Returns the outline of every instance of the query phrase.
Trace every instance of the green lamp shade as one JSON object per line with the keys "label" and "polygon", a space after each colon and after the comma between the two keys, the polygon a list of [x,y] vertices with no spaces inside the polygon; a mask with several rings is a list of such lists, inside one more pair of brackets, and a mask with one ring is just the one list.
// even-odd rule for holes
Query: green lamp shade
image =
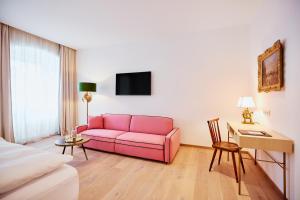
{"label": "green lamp shade", "polygon": [[79,85],[79,91],[84,92],[96,92],[96,83],[84,82],[80,82]]}

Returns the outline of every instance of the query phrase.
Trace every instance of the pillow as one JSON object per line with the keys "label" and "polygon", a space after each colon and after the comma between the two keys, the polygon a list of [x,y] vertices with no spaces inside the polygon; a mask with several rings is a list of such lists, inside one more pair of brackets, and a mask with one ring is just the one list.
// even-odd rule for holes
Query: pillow
{"label": "pillow", "polygon": [[101,116],[89,116],[88,119],[88,129],[103,129],[103,117]]}

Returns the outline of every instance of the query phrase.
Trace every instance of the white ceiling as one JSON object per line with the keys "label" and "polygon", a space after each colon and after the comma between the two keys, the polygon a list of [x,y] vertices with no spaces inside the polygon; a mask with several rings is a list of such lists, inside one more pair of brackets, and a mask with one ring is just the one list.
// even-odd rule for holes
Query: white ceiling
{"label": "white ceiling", "polygon": [[92,48],[110,45],[118,45],[130,42],[136,42],[144,40],[154,40],[159,37],[165,38],[178,36],[188,33],[199,33],[204,30],[217,29],[248,24],[251,22],[259,6],[261,0],[193,0],[105,0],[0,0],[0,21],[45,38],[77,49]]}

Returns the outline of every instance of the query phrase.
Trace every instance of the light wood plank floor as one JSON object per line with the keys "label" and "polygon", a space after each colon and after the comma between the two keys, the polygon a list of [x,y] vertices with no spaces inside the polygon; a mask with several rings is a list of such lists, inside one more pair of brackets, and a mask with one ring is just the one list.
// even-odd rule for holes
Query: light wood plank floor
{"label": "light wood plank floor", "polygon": [[[202,200],[221,199],[225,200],[246,199],[270,199],[274,200],[282,198],[280,193],[275,189],[273,185],[259,168],[255,166],[252,160],[245,160],[246,173],[243,180],[242,187],[242,191],[243,195],[238,195],[237,183],[235,182],[232,161],[228,162],[226,153],[224,153],[221,164],[217,166],[217,158],[212,171],[208,173],[208,169],[212,154],[212,150],[193,147],[182,146],[172,164],[167,165],[163,163],[98,151],[91,150],[87,150],[89,160],[86,162],[82,149],[78,148],[74,148],[74,160],[68,164],[73,166],[78,170],[80,182],[80,200],[92,200],[96,199],[113,200],[117,199],[136,200],[148,199],[159,200]],[[62,153],[62,147],[58,147],[54,146],[54,142],[59,136],[54,136],[28,145],[54,152]],[[67,149],[66,153],[70,153],[70,149]]]}

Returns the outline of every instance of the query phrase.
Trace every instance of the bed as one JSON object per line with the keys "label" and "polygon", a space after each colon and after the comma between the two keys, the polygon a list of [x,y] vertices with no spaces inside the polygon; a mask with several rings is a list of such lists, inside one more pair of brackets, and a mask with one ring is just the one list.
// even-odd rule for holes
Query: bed
{"label": "bed", "polygon": [[72,160],[72,156],[50,153],[35,149],[34,148],[16,144],[9,143],[0,138],[0,200],[12,200],[27,199],[33,200],[37,199],[50,200],[56,199],[73,200],[78,199],[79,189],[79,181],[78,174],[76,169],[66,164],[64,164]]}

